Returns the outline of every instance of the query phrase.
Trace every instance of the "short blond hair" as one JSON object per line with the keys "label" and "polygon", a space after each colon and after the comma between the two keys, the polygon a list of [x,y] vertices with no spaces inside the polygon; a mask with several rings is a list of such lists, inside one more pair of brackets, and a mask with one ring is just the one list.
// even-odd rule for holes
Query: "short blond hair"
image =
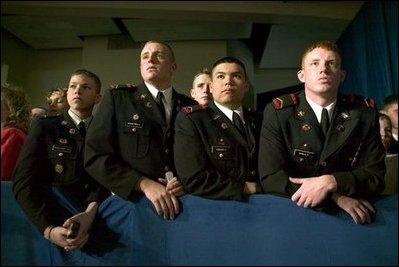
{"label": "short blond hair", "polygon": [[1,127],[11,126],[19,128],[24,131],[28,132],[30,124],[30,104],[27,99],[25,91],[20,87],[9,84],[1,85],[1,100],[2,104],[6,105],[10,113],[9,115],[2,124]]}

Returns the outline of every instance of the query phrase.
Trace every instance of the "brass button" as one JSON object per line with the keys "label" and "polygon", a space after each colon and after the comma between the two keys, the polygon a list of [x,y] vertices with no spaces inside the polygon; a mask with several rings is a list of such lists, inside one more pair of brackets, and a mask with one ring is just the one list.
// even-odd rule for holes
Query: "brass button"
{"label": "brass button", "polygon": [[223,153],[219,154],[219,158],[223,158],[225,156],[222,154]]}

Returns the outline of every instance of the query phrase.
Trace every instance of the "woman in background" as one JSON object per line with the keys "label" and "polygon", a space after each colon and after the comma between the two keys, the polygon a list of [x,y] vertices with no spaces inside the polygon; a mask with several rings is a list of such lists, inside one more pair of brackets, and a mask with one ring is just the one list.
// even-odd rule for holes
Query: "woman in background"
{"label": "woman in background", "polygon": [[24,91],[18,88],[8,85],[2,85],[1,90],[1,181],[10,181],[18,157],[27,135],[30,123],[30,108]]}

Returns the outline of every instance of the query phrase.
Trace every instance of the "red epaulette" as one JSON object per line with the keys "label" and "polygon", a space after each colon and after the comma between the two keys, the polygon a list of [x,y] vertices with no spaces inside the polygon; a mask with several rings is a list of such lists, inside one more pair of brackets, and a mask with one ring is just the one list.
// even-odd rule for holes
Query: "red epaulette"
{"label": "red epaulette", "polygon": [[189,113],[190,113],[194,112],[198,110],[202,110],[206,109],[207,106],[205,105],[197,104],[199,105],[190,106],[186,106],[182,108],[183,111],[188,114]]}
{"label": "red epaulette", "polygon": [[[358,95],[352,94],[348,96],[348,100],[350,105],[361,104],[363,104],[370,108],[376,108],[375,101],[374,99],[367,97],[360,96]],[[345,102],[345,99],[344,100]]]}
{"label": "red epaulette", "polygon": [[290,106],[299,104],[298,103],[298,99],[296,94],[294,93],[290,93],[292,94],[288,94],[274,98],[272,101],[274,108],[278,110]]}
{"label": "red epaulette", "polygon": [[123,89],[127,90],[131,90],[135,88],[136,88],[134,84],[130,83],[125,83],[127,84],[111,84],[109,87],[110,90]]}

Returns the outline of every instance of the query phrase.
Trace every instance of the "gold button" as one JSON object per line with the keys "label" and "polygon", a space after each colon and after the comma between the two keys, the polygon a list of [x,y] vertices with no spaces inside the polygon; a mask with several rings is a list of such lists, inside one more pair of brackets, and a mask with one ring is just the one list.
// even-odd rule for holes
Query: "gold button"
{"label": "gold button", "polygon": [[320,163],[321,166],[326,167],[327,166],[327,162],[324,161]]}
{"label": "gold button", "polygon": [[63,155],[63,153],[61,152],[58,154],[61,158]]}
{"label": "gold button", "polygon": [[256,171],[254,170],[251,172],[252,176],[255,176],[256,175]]}
{"label": "gold button", "polygon": [[219,154],[219,158],[223,158],[225,156],[222,154],[223,153]]}
{"label": "gold button", "polygon": [[132,128],[132,132],[136,132],[138,130],[136,128]]}

